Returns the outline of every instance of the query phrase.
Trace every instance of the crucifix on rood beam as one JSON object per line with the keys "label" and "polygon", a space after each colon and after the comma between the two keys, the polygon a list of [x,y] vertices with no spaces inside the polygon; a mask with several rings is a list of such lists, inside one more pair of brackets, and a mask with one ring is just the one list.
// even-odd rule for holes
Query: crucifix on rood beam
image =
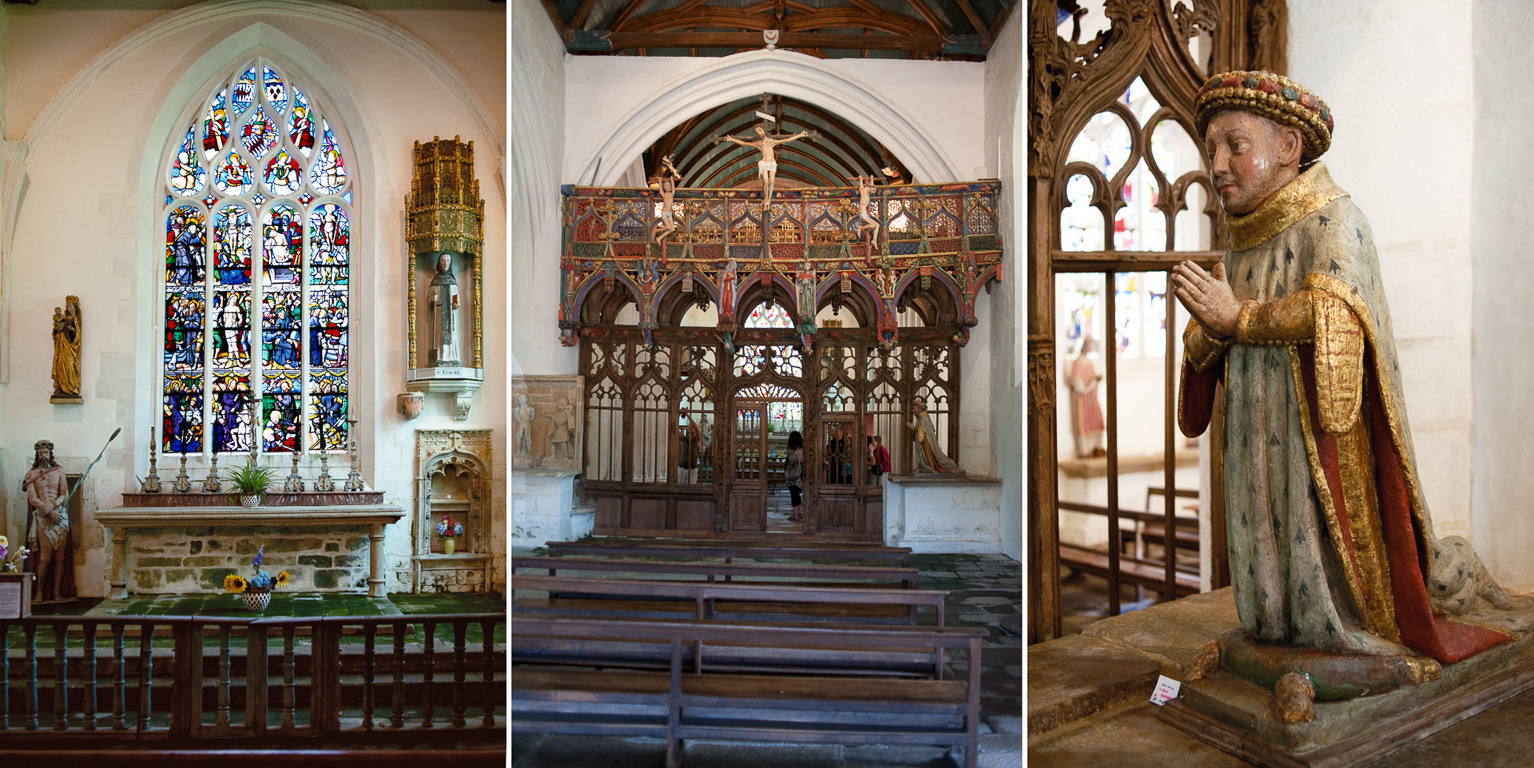
{"label": "crucifix on rood beam", "polygon": [[[761,124],[753,128],[756,139],[744,139],[729,135],[712,137],[712,142],[728,141],[743,146],[751,147],[760,151],[763,158],[757,163],[762,183],[762,211],[769,212],[777,170],[775,147],[807,137],[820,137],[819,133],[810,129],[793,134],[775,133],[768,133],[769,124],[778,122],[778,118],[767,112],[770,94],[762,94],[762,109],[756,111],[756,115],[761,118]],[[763,226],[764,238],[767,227],[767,223],[764,219]]]}

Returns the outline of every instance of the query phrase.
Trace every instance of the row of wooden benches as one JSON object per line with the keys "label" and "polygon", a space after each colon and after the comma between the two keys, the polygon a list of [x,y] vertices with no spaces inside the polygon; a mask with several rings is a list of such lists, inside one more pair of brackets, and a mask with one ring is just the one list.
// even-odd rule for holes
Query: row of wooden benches
{"label": "row of wooden benches", "polygon": [[[679,765],[683,740],[700,738],[760,741],[930,744],[947,747],[970,768],[977,764],[982,629],[943,627],[945,591],[921,590],[906,548],[800,546],[635,544],[621,540],[607,543],[549,543],[550,557],[513,557],[512,720],[515,732],[570,733],[665,737],[668,768]],[[968,675],[947,680],[943,669],[949,652],[967,651]],[[705,549],[717,562],[678,562],[631,558],[695,555]],[[917,624],[921,609],[930,610],[936,625]],[[614,554],[626,559],[592,559],[568,555]],[[744,558],[794,561],[786,563],[739,563]],[[851,559],[896,565],[847,565]],[[590,578],[587,574],[614,574],[632,578]]]}

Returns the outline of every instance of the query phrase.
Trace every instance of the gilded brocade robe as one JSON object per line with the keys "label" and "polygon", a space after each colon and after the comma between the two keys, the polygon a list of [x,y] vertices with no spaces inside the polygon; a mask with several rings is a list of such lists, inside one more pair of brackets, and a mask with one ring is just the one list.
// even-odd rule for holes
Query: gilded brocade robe
{"label": "gilded brocade robe", "polygon": [[1227,278],[1242,307],[1234,340],[1213,339],[1194,321],[1187,326],[1178,415],[1181,431],[1193,437],[1208,427],[1218,379],[1225,382],[1224,481],[1230,568],[1239,617],[1246,632],[1260,640],[1351,653],[1380,654],[1410,653],[1402,645],[1443,662],[1457,661],[1508,639],[1504,634],[1435,616],[1425,587],[1433,536],[1409,437],[1396,350],[1373,237],[1365,217],[1318,162],[1249,215],[1227,217],[1231,246],[1224,259]]}

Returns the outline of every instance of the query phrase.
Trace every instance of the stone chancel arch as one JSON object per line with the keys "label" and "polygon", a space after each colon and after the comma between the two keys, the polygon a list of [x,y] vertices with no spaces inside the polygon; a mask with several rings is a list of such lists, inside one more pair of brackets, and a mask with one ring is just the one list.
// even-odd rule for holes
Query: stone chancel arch
{"label": "stone chancel arch", "polygon": [[783,51],[756,51],[724,57],[666,82],[637,102],[637,106],[611,125],[591,151],[573,167],[575,181],[596,186],[615,186],[642,152],[674,126],[708,109],[736,100],[769,92],[802,100],[842,115],[892,151],[912,173],[917,183],[954,182],[966,177],[916,116],[893,104],[892,100],[871,86],[811,56]]}

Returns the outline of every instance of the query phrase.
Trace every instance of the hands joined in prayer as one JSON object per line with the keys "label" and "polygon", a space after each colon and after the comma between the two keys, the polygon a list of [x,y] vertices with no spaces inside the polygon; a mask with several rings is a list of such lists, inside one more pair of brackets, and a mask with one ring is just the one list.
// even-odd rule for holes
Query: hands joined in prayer
{"label": "hands joined in prayer", "polygon": [[1215,338],[1228,339],[1235,336],[1241,304],[1235,297],[1226,276],[1223,264],[1216,264],[1211,272],[1207,272],[1193,261],[1184,261],[1173,268],[1171,275],[1175,294],[1179,300],[1206,332]]}

